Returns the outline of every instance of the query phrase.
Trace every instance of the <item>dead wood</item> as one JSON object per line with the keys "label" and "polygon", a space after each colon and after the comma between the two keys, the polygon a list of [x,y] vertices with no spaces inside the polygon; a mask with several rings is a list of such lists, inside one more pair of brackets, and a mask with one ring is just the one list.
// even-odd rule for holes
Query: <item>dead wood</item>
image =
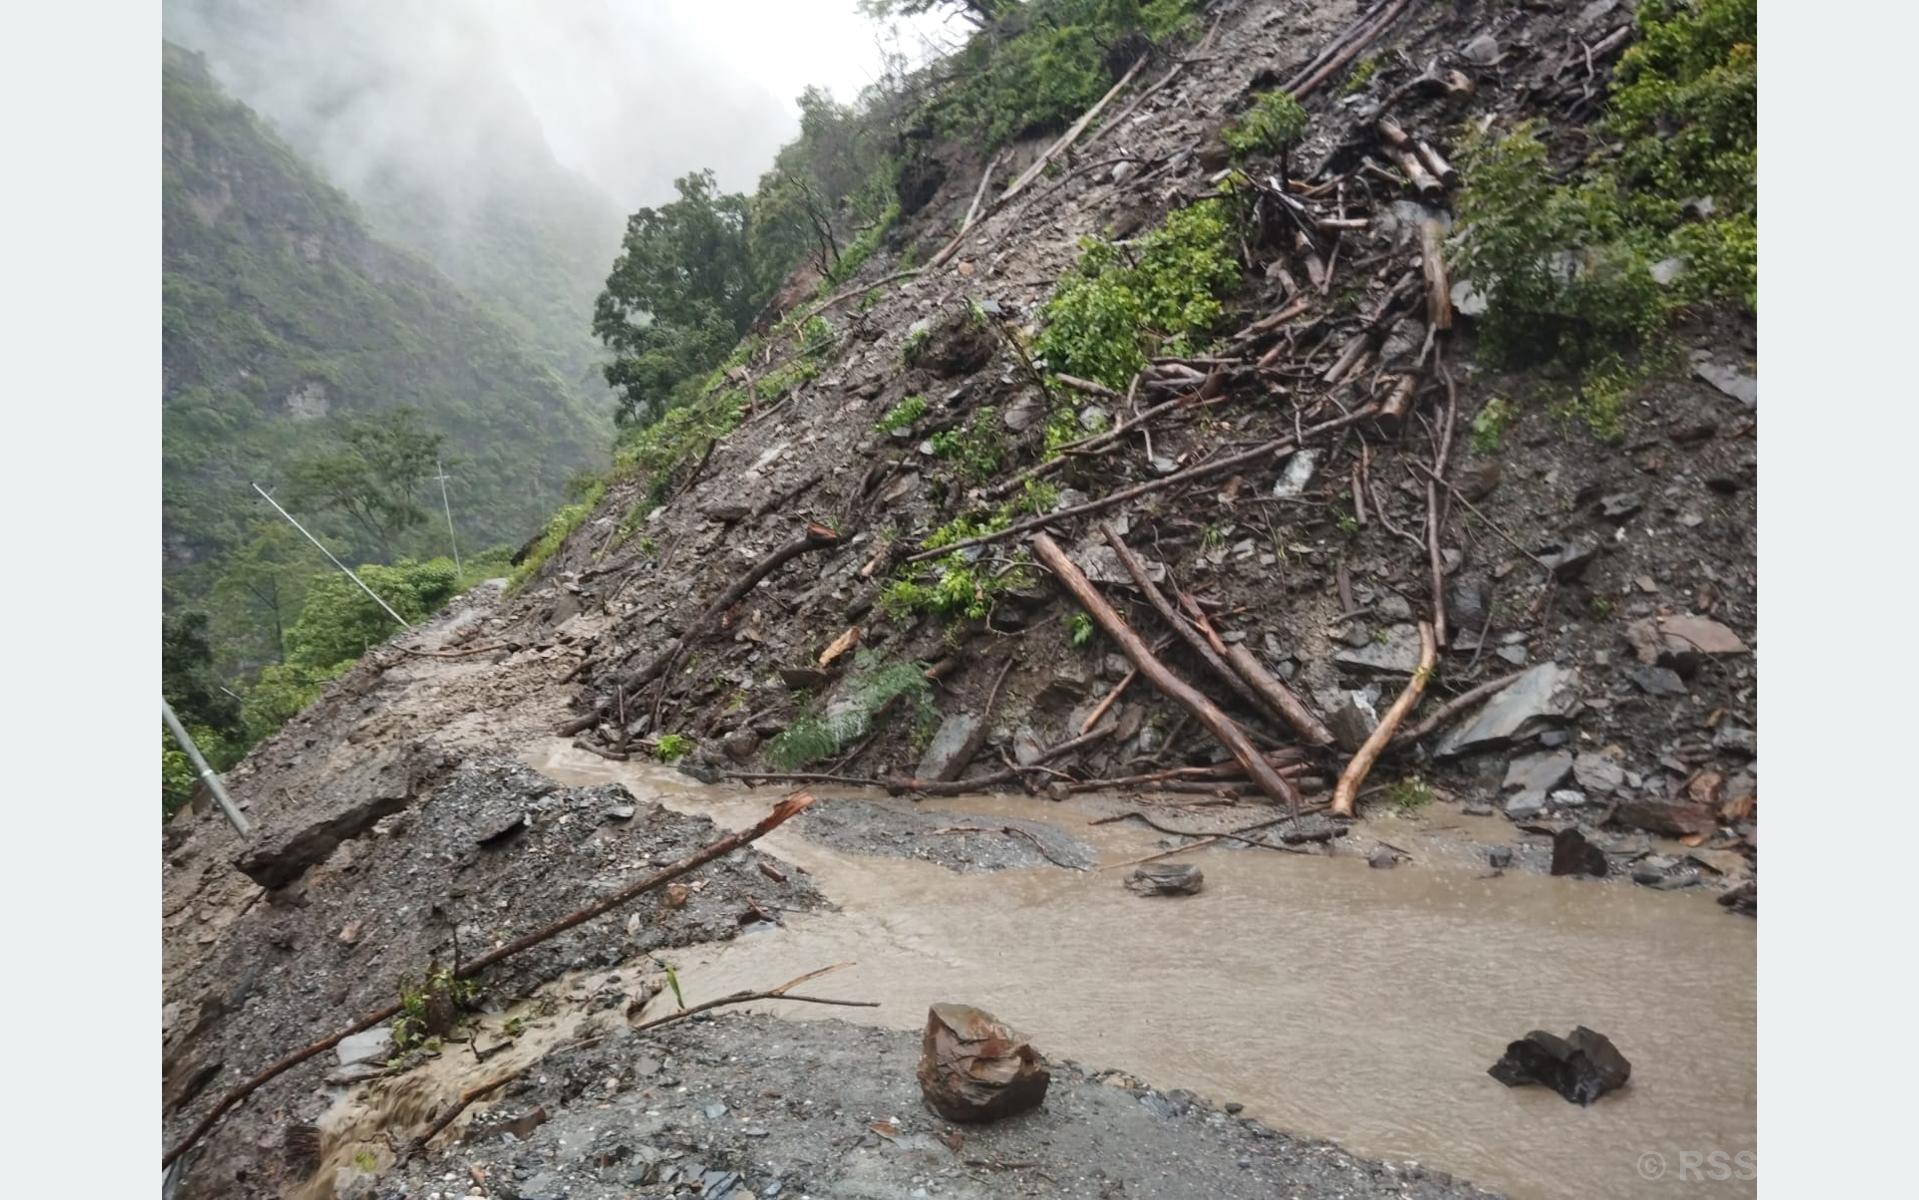
{"label": "dead wood", "polygon": [[1411,744],[1435,731],[1476,703],[1496,693],[1526,674],[1526,669],[1521,669],[1480,684],[1450,700],[1416,725],[1395,735],[1390,744],[1396,748]]}
{"label": "dead wood", "polygon": [[1437,657],[1437,646],[1431,623],[1421,622],[1419,626],[1420,654],[1418,666],[1400,695],[1342,772],[1335,788],[1330,810],[1336,816],[1352,816],[1358,791],[1376,761],[1406,717],[1417,704],[1430,678]]}
{"label": "dead wood", "polygon": [[[733,832],[686,857],[544,927],[459,966],[454,973],[459,978],[469,978],[502,961],[604,913],[758,839],[814,803],[809,793],[797,792],[781,800],[767,816],[749,828]],[[399,1015],[402,1006],[397,1002],[362,1017],[340,1031],[279,1060],[225,1094],[193,1128],[162,1157],[165,1169],[205,1136],[227,1110],[279,1075],[338,1045],[344,1039]]]}
{"label": "dead wood", "polygon": [[1410,412],[1417,389],[1418,376],[1410,374],[1398,376],[1387,398],[1381,405],[1376,421],[1382,432],[1389,437],[1396,436]]}
{"label": "dead wood", "polygon": [[1141,637],[1132,629],[1048,534],[1038,533],[1030,541],[1036,555],[1099,624],[1132,663],[1162,693],[1191,710],[1197,718],[1246,769],[1249,777],[1269,796],[1281,803],[1297,805],[1297,795],[1291,784],[1267,763],[1243,730],[1206,697],[1177,676],[1159,660]]}
{"label": "dead wood", "polygon": [[1433,329],[1444,332],[1452,328],[1452,307],[1447,269],[1444,260],[1441,229],[1438,219],[1430,216],[1421,222],[1422,254],[1422,268],[1426,281],[1428,322]]}
{"label": "dead wood", "polygon": [[777,987],[760,991],[744,990],[675,1011],[662,1017],[630,1026],[635,1031],[646,1030],[689,1018],[703,1012],[725,1006],[770,999],[849,1007],[879,1007],[879,1002],[846,1000],[795,994],[789,989],[820,976],[855,964],[851,962],[842,962],[812,971],[796,977]]}
{"label": "dead wood", "polygon": [[1269,671],[1244,644],[1232,644],[1227,647],[1225,659],[1275,714],[1311,745],[1329,745],[1335,740],[1333,733],[1302,699]]}
{"label": "dead wood", "polygon": [[1382,0],[1339,35],[1284,86],[1296,98],[1301,100],[1331,79],[1333,75],[1356,57],[1405,11],[1411,0]]}
{"label": "dead wood", "polygon": [[[924,549],[902,560],[912,562],[943,556],[972,546],[993,543],[1028,534],[1063,520],[1096,513],[1144,495],[1272,458],[1280,452],[1297,447],[1299,435],[1287,435],[1244,452],[1205,462],[1159,478],[1119,490],[1096,500],[1016,522],[1000,531],[958,541],[933,549]],[[1368,419],[1377,407],[1370,403],[1303,431],[1308,438]]]}

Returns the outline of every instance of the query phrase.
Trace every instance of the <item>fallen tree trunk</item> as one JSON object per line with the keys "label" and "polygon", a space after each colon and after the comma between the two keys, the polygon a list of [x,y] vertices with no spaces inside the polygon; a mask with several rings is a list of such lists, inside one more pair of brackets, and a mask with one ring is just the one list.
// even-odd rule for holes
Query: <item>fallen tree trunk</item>
{"label": "fallen tree trunk", "polygon": [[1443,332],[1451,330],[1453,317],[1449,281],[1443,253],[1442,232],[1437,218],[1427,217],[1421,223],[1422,251],[1422,268],[1426,280],[1428,320],[1433,329]]}
{"label": "fallen tree trunk", "polygon": [[[761,837],[814,803],[812,795],[799,791],[781,800],[767,816],[752,827],[731,833],[692,854],[538,930],[457,967],[455,976],[466,979],[491,966],[602,914]],[[398,1015],[402,1006],[396,1003],[367,1014],[340,1031],[279,1060],[224,1095],[194,1127],[162,1157],[164,1170],[208,1133],[226,1111],[279,1075],[338,1045],[344,1039]]]}
{"label": "fallen tree trunk", "polygon": [[1331,744],[1335,739],[1334,734],[1308,705],[1282,681],[1268,671],[1252,652],[1242,644],[1234,644],[1227,647],[1226,660],[1274,712],[1309,744],[1319,746]]}
{"label": "fallen tree trunk", "polygon": [[1037,557],[1057,576],[1061,583],[1090,614],[1147,680],[1165,695],[1188,708],[1246,770],[1248,775],[1270,798],[1290,806],[1298,805],[1297,792],[1266,760],[1244,731],[1213,703],[1167,668],[1103,597],[1096,588],[1049,535],[1036,533],[1030,543]]}
{"label": "fallen tree trunk", "polygon": [[[840,534],[822,525],[809,523],[799,536],[778,548],[731,585],[688,626],[686,633],[672,641],[664,651],[648,664],[616,682],[628,692],[637,692],[665,672],[684,649],[706,633],[709,627],[763,579],[791,559],[838,544]],[[604,698],[587,714],[566,723],[558,731],[561,736],[571,736],[595,725],[606,715],[610,705]]]}
{"label": "fallen tree trunk", "polygon": [[1335,789],[1329,812],[1336,816],[1352,816],[1358,792],[1374,764],[1405,718],[1417,704],[1430,678],[1437,656],[1437,644],[1431,624],[1423,622],[1419,624],[1420,656],[1418,665],[1403,691],[1342,772]]}

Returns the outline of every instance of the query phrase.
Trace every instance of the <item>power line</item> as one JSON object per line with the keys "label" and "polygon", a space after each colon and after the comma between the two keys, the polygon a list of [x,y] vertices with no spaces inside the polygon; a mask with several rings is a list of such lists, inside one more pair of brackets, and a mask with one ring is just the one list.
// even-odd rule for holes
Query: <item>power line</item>
{"label": "power line", "polygon": [[255,481],[251,486],[278,512],[322,552],[330,562],[344,573],[396,621],[404,628],[411,629],[411,625],[359,578],[354,572],[338,559],[313,535],[272,498],[270,494]]}
{"label": "power line", "polygon": [[436,456],[436,469],[438,473],[434,478],[439,482],[453,556],[457,572],[462,571],[447,491],[448,478],[440,461]]}

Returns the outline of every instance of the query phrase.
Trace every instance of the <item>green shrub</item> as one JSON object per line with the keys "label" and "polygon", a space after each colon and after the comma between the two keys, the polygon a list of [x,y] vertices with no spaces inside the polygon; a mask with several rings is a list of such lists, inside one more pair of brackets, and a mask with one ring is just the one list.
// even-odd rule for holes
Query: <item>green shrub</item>
{"label": "green shrub", "polygon": [[1042,313],[1046,324],[1034,347],[1050,368],[1123,390],[1151,353],[1182,354],[1194,351],[1198,339],[1215,325],[1224,309],[1221,300],[1240,280],[1226,204],[1214,198],[1169,213],[1160,226],[1128,245],[1096,240],[1085,243],[1081,262],[1061,283]]}
{"label": "green shrub", "polygon": [[1471,439],[1474,450],[1483,455],[1496,453],[1500,449],[1504,431],[1514,415],[1511,405],[1504,397],[1494,395],[1471,421]]}
{"label": "green shrub", "polygon": [[867,736],[878,713],[897,698],[907,698],[913,724],[919,729],[929,728],[938,718],[924,663],[908,662],[879,666],[863,655],[857,660],[858,668],[847,682],[845,699],[828,714],[805,713],[768,745],[768,759],[780,769],[791,770],[838,755],[845,746]]}
{"label": "green shrub", "polygon": [[961,477],[972,483],[980,483],[990,478],[999,470],[1006,452],[1005,441],[995,408],[988,406],[976,410],[962,426],[935,434],[930,440],[934,456],[949,463]]}
{"label": "green shrub", "polygon": [[695,748],[695,743],[692,739],[676,733],[665,733],[658,738],[655,749],[656,757],[664,762],[671,763],[685,756]]}
{"label": "green shrub", "polygon": [[875,426],[877,432],[890,433],[908,429],[922,417],[926,409],[926,402],[923,396],[916,394],[907,397],[889,409]]}
{"label": "green shrub", "polygon": [[1464,226],[1460,271],[1489,299],[1481,330],[1481,347],[1494,361],[1517,365],[1550,361],[1567,365],[1578,376],[1574,394],[1564,405],[1603,435],[1618,436],[1626,397],[1671,351],[1667,335],[1674,315],[1689,307],[1757,308],[1756,81],[1756,0],[1648,0],[1638,12],[1640,39],[1621,58],[1602,128],[1615,147],[1594,157],[1565,182],[1556,181],[1548,148],[1528,123],[1501,138],[1471,137],[1460,155],[1467,182],[1457,204]]}
{"label": "green shrub", "polygon": [[1277,154],[1287,149],[1303,135],[1308,119],[1306,112],[1289,91],[1275,90],[1260,94],[1245,114],[1222,130],[1221,139],[1235,157],[1244,158],[1259,154]]}

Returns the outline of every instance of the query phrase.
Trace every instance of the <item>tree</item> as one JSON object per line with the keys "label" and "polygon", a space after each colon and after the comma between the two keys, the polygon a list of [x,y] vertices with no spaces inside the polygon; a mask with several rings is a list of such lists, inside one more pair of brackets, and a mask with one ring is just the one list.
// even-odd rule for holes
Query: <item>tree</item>
{"label": "tree", "polygon": [[869,17],[876,20],[884,20],[896,17],[915,17],[940,8],[953,10],[977,27],[984,28],[989,26],[1005,11],[1016,4],[1018,0],[860,0],[860,9]]}
{"label": "tree", "polygon": [[[285,630],[297,617],[316,569],[324,561],[297,531],[278,519],[253,523],[243,541],[228,554],[212,589],[213,615],[222,632],[222,661],[229,666],[249,667],[263,661],[283,661],[286,654]],[[344,547],[334,546],[335,553],[344,552]]]}
{"label": "tree", "polygon": [[[184,611],[162,617],[162,694],[215,770],[223,770],[238,758],[243,744],[240,703],[220,686],[213,672],[207,615],[197,611]],[[163,816],[171,816],[191,795],[198,778],[186,755],[162,726],[162,792]]]}
{"label": "tree", "polygon": [[[344,575],[332,572],[314,577],[299,616],[287,633],[287,666],[326,671],[347,666],[369,647],[386,640],[399,630],[392,617]],[[430,614],[458,590],[459,578],[450,559],[440,558],[421,563],[402,561],[391,566],[364,565],[356,569],[361,581],[404,618],[414,622]]]}
{"label": "tree", "polygon": [[337,426],[334,446],[297,458],[288,470],[299,502],[350,517],[369,538],[382,557],[392,558],[396,535],[427,520],[428,512],[418,497],[440,458],[444,435],[427,429],[418,410],[403,405],[368,416],[345,417]]}
{"label": "tree", "polygon": [[749,326],[768,290],[755,268],[749,205],[743,194],[719,192],[713,172],[704,169],[675,181],[679,199],[657,208],[642,208],[629,217],[621,251],[595,306],[594,331],[616,357],[604,369],[608,383],[621,391],[620,421],[630,424],[656,417],[665,408],[674,385],[719,363]]}

